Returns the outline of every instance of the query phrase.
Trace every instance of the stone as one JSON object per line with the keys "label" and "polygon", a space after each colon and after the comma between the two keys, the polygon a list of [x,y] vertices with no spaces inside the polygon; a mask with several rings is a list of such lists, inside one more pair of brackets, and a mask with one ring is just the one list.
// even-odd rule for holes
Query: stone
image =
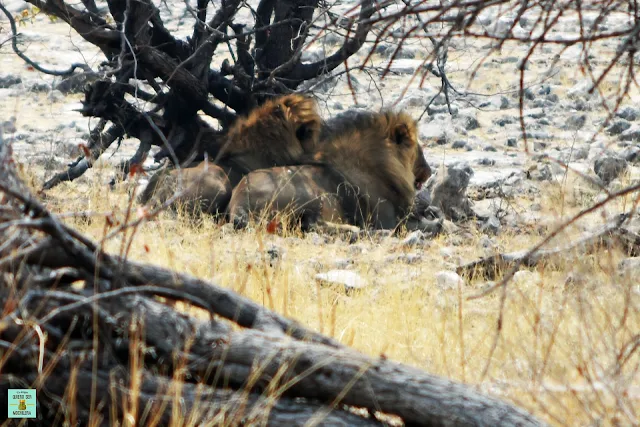
{"label": "stone", "polygon": [[547,132],[532,132],[526,131],[526,135],[528,139],[534,139],[541,140],[552,139],[552,135]]}
{"label": "stone", "polygon": [[583,79],[570,88],[567,92],[567,96],[571,99],[582,98],[586,98],[592,96],[592,94],[589,94],[589,89],[593,86],[593,82],[589,79]]}
{"label": "stone", "polygon": [[398,109],[403,110],[409,107],[425,107],[427,104],[430,98],[427,93],[415,93],[405,96],[398,104]]}
{"label": "stone", "polygon": [[546,150],[547,144],[539,141],[535,141],[533,145],[534,151],[538,152]]}
{"label": "stone", "polygon": [[32,92],[40,93],[47,92],[47,93],[51,90],[51,86],[49,84],[45,83],[35,83],[30,86],[29,90]]}
{"label": "stone", "polygon": [[539,88],[538,93],[538,95],[549,95],[551,92],[551,87],[548,85],[543,85]]}
{"label": "stone", "polygon": [[610,135],[619,135],[630,128],[631,124],[626,120],[622,119],[618,119],[613,122],[606,130],[606,132]]}
{"label": "stone", "polygon": [[621,134],[619,138],[620,140],[625,141],[633,141],[635,142],[640,141],[640,128],[631,128]]}
{"label": "stone", "polygon": [[319,49],[308,49],[302,52],[300,60],[304,62],[310,63],[319,61],[323,58],[323,54],[321,53]]}
{"label": "stone", "polygon": [[501,225],[499,219],[492,214],[480,227],[481,231],[487,234],[495,235],[499,234],[501,229]]}
{"label": "stone", "polygon": [[640,146],[635,145],[637,146],[630,146],[621,151],[620,154],[627,162],[631,163],[635,163],[640,162]]}
{"label": "stone", "polygon": [[0,76],[0,89],[10,88],[11,87],[22,83],[22,80],[20,76],[8,74],[10,75]]}
{"label": "stone", "polygon": [[384,56],[385,56],[389,54],[394,51],[394,46],[388,43],[380,42],[375,46],[374,53]]}
{"label": "stone", "polygon": [[396,59],[389,65],[389,71],[394,73],[401,74],[410,75],[415,73],[417,68],[423,63],[419,60],[407,59]]}
{"label": "stone", "polygon": [[324,43],[328,44],[329,45],[342,45],[344,42],[344,37],[335,32],[327,32],[324,38]]}
{"label": "stone", "polygon": [[426,211],[430,206],[432,201],[431,198],[430,190],[427,186],[423,186],[417,193],[414,198],[414,202],[417,206],[417,212],[421,215],[425,215]]}
{"label": "stone", "polygon": [[444,135],[439,136],[435,141],[437,145],[446,145],[449,141],[446,135],[442,134]]}
{"label": "stone", "polygon": [[536,181],[549,181],[553,178],[553,174],[551,169],[549,165],[545,163],[546,164],[541,164],[535,165],[527,170],[526,173],[527,178]]}
{"label": "stone", "polygon": [[581,115],[572,115],[568,117],[565,121],[564,129],[573,130],[578,130],[582,128],[586,122],[587,116],[583,114]]}
{"label": "stone", "polygon": [[417,245],[423,241],[425,236],[423,232],[419,230],[417,230],[410,233],[402,240],[401,245],[405,247],[409,247]]}
{"label": "stone", "polygon": [[533,100],[535,99],[535,95],[531,89],[530,88],[526,88],[524,91],[524,95],[525,99],[529,100]]}
{"label": "stone", "polygon": [[594,162],[594,171],[598,177],[602,180],[603,184],[607,185],[620,176],[624,172],[627,167],[627,163],[625,159],[615,156],[609,156],[611,155],[599,158]]}
{"label": "stone", "polygon": [[494,159],[484,158],[480,158],[482,159],[478,159],[476,163],[483,166],[494,166],[495,164],[496,163]]}
{"label": "stone", "polygon": [[466,191],[471,178],[474,174],[473,169],[465,162],[458,162],[448,166],[443,176],[436,176],[430,181],[428,186],[431,190],[431,195],[432,205],[440,209],[446,218],[455,221],[475,216],[471,206],[471,202],[467,196]]}
{"label": "stone", "polygon": [[509,147],[517,147],[517,139],[513,137],[509,138],[508,137],[506,145]]}
{"label": "stone", "polygon": [[577,111],[589,111],[590,109],[589,105],[582,99],[578,99],[574,101],[573,108]]}
{"label": "stone", "polygon": [[480,127],[479,123],[477,119],[471,116],[465,115],[462,115],[458,116],[457,121],[462,125],[465,130],[469,131],[477,129]]}
{"label": "stone", "polygon": [[338,269],[332,270],[325,273],[319,273],[315,275],[315,279],[326,284],[336,284],[343,285],[346,290],[359,289],[367,287],[368,285],[367,281],[355,272],[349,270]]}
{"label": "stone", "polygon": [[589,147],[587,146],[579,146],[581,147],[574,148],[571,152],[571,158],[574,160],[583,160],[588,158],[589,152]]}
{"label": "stone", "polygon": [[492,145],[487,145],[483,147],[483,151],[488,152],[497,152],[497,148]]}
{"label": "stone", "polygon": [[438,272],[435,274],[436,282],[437,287],[443,290],[447,290],[456,289],[460,286],[464,286],[464,281],[457,273],[453,271],[444,270]]}
{"label": "stone", "polygon": [[15,125],[16,121],[16,118],[12,116],[9,120],[5,121],[0,125],[0,129],[1,129],[3,133],[12,134],[18,131]]}
{"label": "stone", "polygon": [[452,148],[455,149],[463,149],[467,148],[467,144],[466,141],[462,140],[457,140],[452,144]]}
{"label": "stone", "polygon": [[515,63],[519,62],[519,58],[514,56],[509,56],[511,57],[506,57],[502,59],[499,60],[500,62],[505,63]]}
{"label": "stone", "polygon": [[445,96],[443,95],[445,94],[440,94],[433,100],[432,104],[438,106],[445,106],[447,105],[447,101]]}
{"label": "stone", "polygon": [[635,108],[631,107],[627,106],[629,107],[625,107],[617,112],[616,116],[622,119],[629,121],[635,121],[640,115],[639,110]]}

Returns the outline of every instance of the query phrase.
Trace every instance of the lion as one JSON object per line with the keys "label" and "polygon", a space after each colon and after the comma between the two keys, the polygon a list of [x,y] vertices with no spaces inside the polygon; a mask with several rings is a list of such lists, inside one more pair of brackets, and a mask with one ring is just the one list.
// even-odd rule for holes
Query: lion
{"label": "lion", "polygon": [[245,175],[253,170],[278,166],[297,164],[304,155],[314,151],[322,126],[322,122],[314,99],[300,94],[291,94],[268,100],[262,105],[252,110],[247,117],[238,118],[215,150],[213,164],[209,164],[205,172],[203,163],[181,169],[169,167],[153,175],[139,198],[140,203],[162,204],[168,200],[175,191],[179,173],[183,174],[182,183],[187,192],[178,199],[190,207],[200,205],[203,212],[215,215],[223,214],[231,197],[231,190]]}
{"label": "lion", "polygon": [[196,216],[203,213],[215,216],[223,215],[231,195],[232,187],[226,173],[219,167],[205,160],[197,165],[181,169],[181,181],[178,169],[165,169],[154,174],[140,196],[139,200],[143,205],[150,201],[155,205],[160,205],[168,201],[178,190],[182,191],[171,204],[171,208],[176,212],[178,206],[183,206],[185,213]]}
{"label": "lion", "polygon": [[411,209],[416,191],[432,174],[418,141],[416,121],[404,112],[384,111],[380,113],[360,111],[356,112],[351,111],[335,117],[324,125],[314,153],[305,160],[308,164],[280,167],[253,171],[245,176],[234,189],[227,211],[229,219],[237,229],[245,227],[250,219],[256,219],[265,212],[270,217],[282,213],[284,208],[290,208],[293,217],[305,231],[321,224],[343,223],[365,228],[397,230],[402,223],[409,229],[420,229],[434,232],[434,225],[412,215]]}

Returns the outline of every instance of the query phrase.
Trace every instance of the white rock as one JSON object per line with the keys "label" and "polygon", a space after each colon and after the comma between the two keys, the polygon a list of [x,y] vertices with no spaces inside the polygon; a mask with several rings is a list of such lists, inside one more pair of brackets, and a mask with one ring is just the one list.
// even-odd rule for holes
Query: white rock
{"label": "white rock", "polygon": [[407,235],[405,239],[401,242],[401,245],[407,247],[416,245],[421,242],[422,239],[424,239],[424,234],[420,230],[416,230]]}
{"label": "white rock", "polygon": [[567,90],[567,95],[570,99],[574,99],[578,97],[584,97],[593,96],[588,93],[588,91],[593,84],[590,79],[584,79],[579,81],[575,84],[571,88]]}
{"label": "white rock", "polygon": [[455,253],[456,249],[452,247],[444,247],[439,249],[440,254],[445,260],[450,259],[455,256]]}
{"label": "white rock", "polygon": [[360,289],[369,285],[366,280],[356,273],[348,270],[332,270],[328,272],[316,274],[315,279],[328,284],[342,284],[348,289]]}
{"label": "white rock", "polygon": [[513,281],[518,284],[531,283],[539,283],[541,280],[539,273],[525,270],[522,270],[515,273],[513,277]]}
{"label": "white rock", "polygon": [[455,289],[459,286],[464,285],[464,281],[456,272],[445,270],[435,273],[436,285],[441,289],[446,290],[451,289]]}

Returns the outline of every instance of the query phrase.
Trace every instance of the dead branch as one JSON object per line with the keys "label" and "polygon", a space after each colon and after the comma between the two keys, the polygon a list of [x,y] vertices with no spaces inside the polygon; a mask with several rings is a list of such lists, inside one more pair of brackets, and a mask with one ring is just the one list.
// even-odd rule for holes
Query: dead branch
{"label": "dead branch", "polygon": [[601,247],[619,247],[630,256],[640,256],[640,235],[624,227],[624,221],[629,218],[630,214],[623,214],[614,221],[599,228],[595,231],[588,232],[568,245],[544,250],[515,252],[494,255],[457,267],[457,273],[463,275],[477,276],[493,279],[506,269],[519,265],[533,267],[548,260],[557,259],[561,256],[576,256],[588,254]]}

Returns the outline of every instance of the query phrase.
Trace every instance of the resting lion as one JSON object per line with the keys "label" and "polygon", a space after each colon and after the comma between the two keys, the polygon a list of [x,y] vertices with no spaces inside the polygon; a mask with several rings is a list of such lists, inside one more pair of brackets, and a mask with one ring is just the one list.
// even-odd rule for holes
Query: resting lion
{"label": "resting lion", "polygon": [[205,167],[203,162],[197,165],[180,169],[168,167],[153,175],[139,198],[140,203],[162,204],[175,193],[179,181],[178,174],[182,172],[182,188],[185,192],[172,207],[185,202],[192,213],[200,211],[214,215],[224,212],[231,195],[231,189],[248,173],[256,169],[295,164],[307,153],[311,153],[316,145],[321,128],[322,120],[317,111],[316,103],[312,98],[297,94],[292,94],[269,100],[259,107],[251,111],[247,117],[238,118],[227,133],[214,160]]}
{"label": "resting lion", "polygon": [[420,229],[433,232],[437,225],[414,217],[411,212],[416,190],[429,178],[431,172],[418,142],[416,122],[407,113],[387,111],[382,113],[366,112],[348,112],[338,116],[326,123],[314,154],[305,161],[311,164],[257,170],[246,175],[234,189],[228,208],[229,219],[238,228],[245,227],[250,219],[256,219],[265,213],[270,217],[287,209],[291,210],[294,219],[306,230],[320,223],[339,222],[374,229],[397,229],[402,223],[409,229]]}

